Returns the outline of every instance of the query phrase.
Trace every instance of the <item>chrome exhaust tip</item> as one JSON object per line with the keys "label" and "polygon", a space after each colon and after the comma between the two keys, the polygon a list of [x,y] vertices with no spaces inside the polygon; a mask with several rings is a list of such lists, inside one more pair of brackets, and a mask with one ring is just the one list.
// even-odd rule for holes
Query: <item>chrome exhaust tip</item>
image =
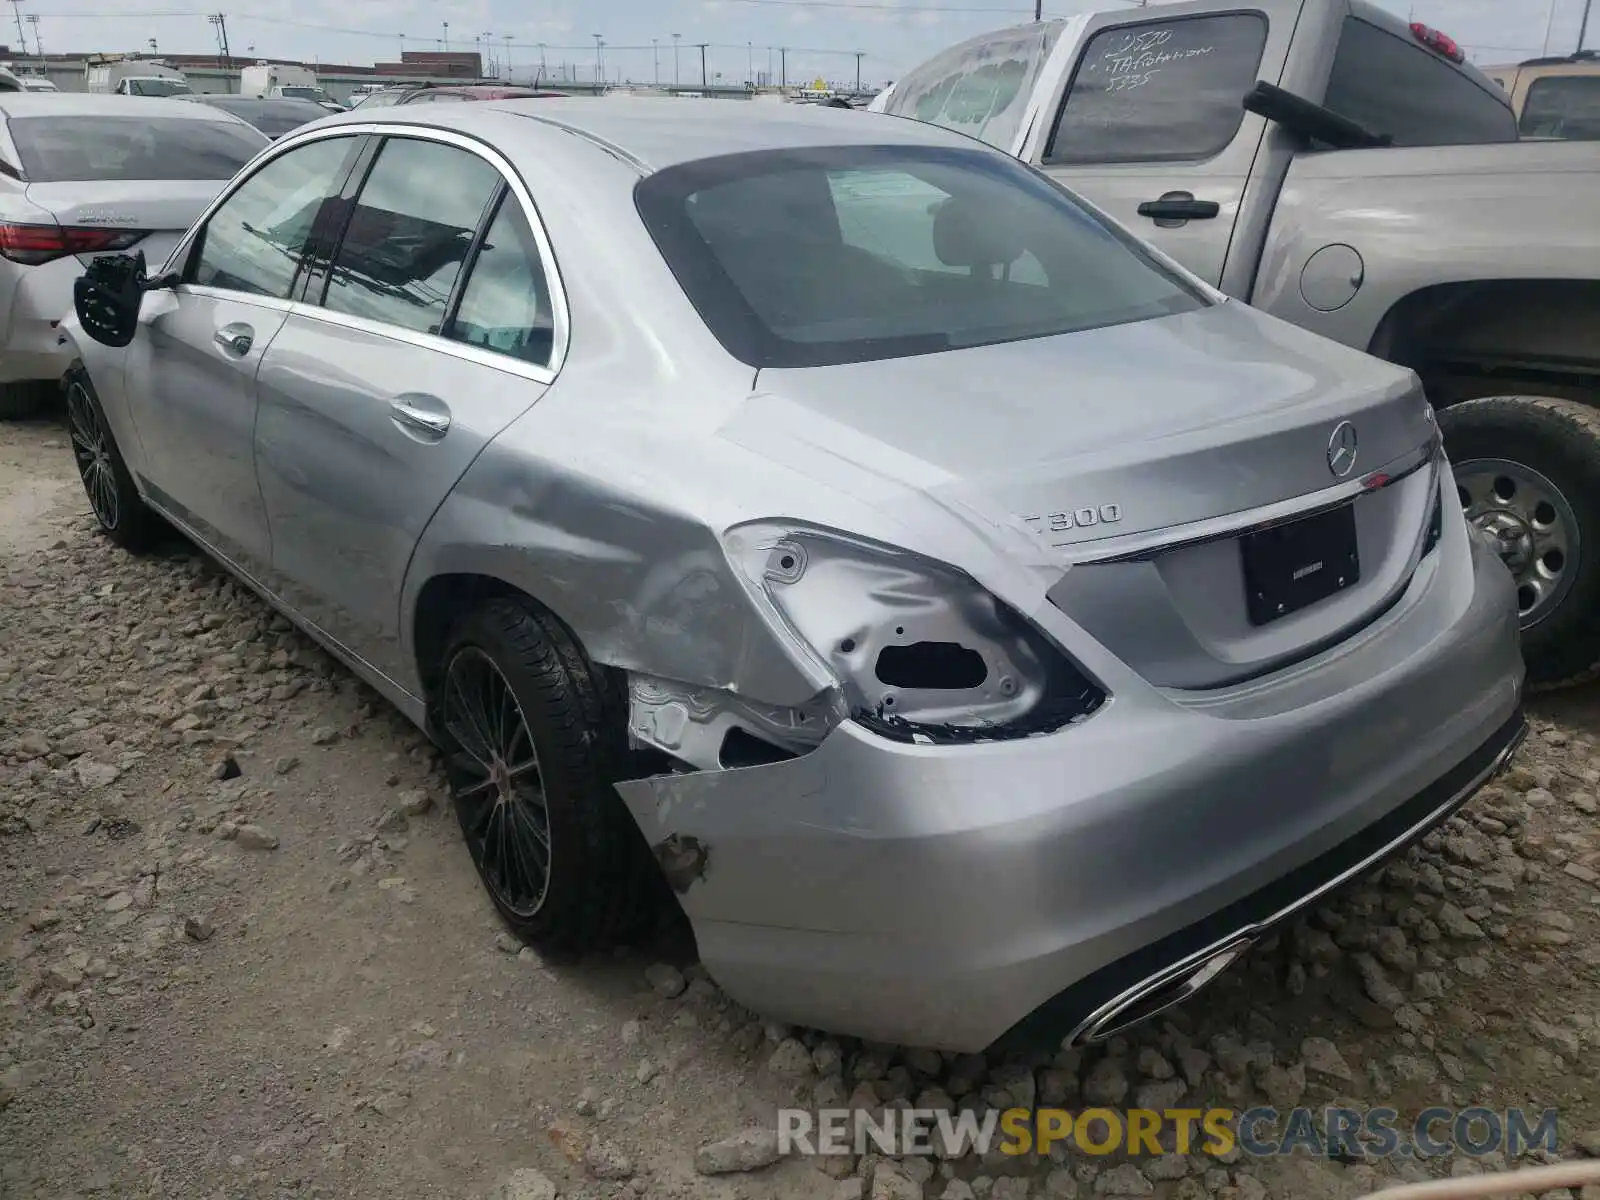
{"label": "chrome exhaust tip", "polygon": [[1190,998],[1230,967],[1257,942],[1256,936],[1238,938],[1196,960],[1180,963],[1150,977],[1126,991],[1090,1015],[1067,1039],[1068,1045],[1086,1045],[1105,1041]]}

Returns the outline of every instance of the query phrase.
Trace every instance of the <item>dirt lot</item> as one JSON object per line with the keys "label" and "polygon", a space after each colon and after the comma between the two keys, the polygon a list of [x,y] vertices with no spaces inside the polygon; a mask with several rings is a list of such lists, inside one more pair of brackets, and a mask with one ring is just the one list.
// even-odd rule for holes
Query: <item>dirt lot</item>
{"label": "dirt lot", "polygon": [[1595,695],[1572,694],[1540,705],[1536,734],[1513,771],[1416,852],[1280,939],[1184,1010],[1103,1051],[1017,1064],[858,1044],[762,1023],[661,946],[578,966],[548,967],[502,934],[462,848],[424,740],[366,689],[181,544],[147,559],[129,559],[94,534],[60,428],[41,422],[0,424],[0,1196],[8,1197],[615,1197],[1155,1197],[1332,1200],[1398,1178],[1477,1169],[1467,1158],[1222,1163],[1174,1154],[1133,1164],[1081,1155],[1037,1162],[789,1160],[748,1172],[701,1175],[695,1157],[702,1144],[765,1124],[786,1096],[817,1103],[1223,1105],[1326,1103],[1561,1108],[1561,1153],[1600,1147],[1600,858]]}

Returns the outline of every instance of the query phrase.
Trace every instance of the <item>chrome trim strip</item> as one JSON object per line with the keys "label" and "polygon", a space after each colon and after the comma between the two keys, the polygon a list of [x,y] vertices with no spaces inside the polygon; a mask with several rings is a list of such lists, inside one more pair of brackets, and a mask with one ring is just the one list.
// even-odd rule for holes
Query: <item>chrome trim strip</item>
{"label": "chrome trim strip", "polygon": [[[1496,755],[1492,762],[1429,814],[1356,863],[1268,917],[1243,926],[1152,975],[1100,1006],[1074,1028],[1062,1044],[1068,1045],[1111,1037],[1121,1026],[1108,1030],[1107,1025],[1118,1014],[1152,993],[1179,981],[1242,940],[1250,943],[1356,877],[1374,868],[1396,851],[1427,832],[1468,801],[1474,794],[1500,773],[1528,735],[1529,729],[1525,719],[1509,743]],[[1150,1017],[1193,994],[1196,989],[1177,992],[1169,1003],[1144,1015]]]}
{"label": "chrome trim strip", "polygon": [[[1160,554],[1233,537],[1308,517],[1340,506],[1366,493],[1378,491],[1404,480],[1437,459],[1441,437],[1436,434],[1420,447],[1354,480],[1348,480],[1327,489],[1255,508],[1186,524],[1138,533],[1083,542],[1053,543],[1054,547],[1069,555],[1075,566],[1143,561]],[[1375,487],[1367,482],[1377,476],[1387,477]]]}
{"label": "chrome trim strip", "polygon": [[343,327],[492,368],[548,386],[554,381],[555,373],[550,369],[504,354],[432,334],[409,330],[365,317],[333,311],[319,306],[297,301],[288,306],[292,316],[315,320],[325,324]]}
{"label": "chrome trim strip", "polygon": [[[343,122],[289,134],[270,144],[243,168],[191,226],[167,260],[163,271],[182,261],[197,234],[223,204],[269,162],[301,146],[327,138],[367,135],[416,138],[450,145],[481,157],[501,175],[518,201],[536,241],[551,294],[553,337],[551,360],[543,376],[529,376],[547,384],[553,381],[564,362],[570,342],[570,311],[567,294],[549,236],[529,189],[508,159],[487,143],[456,131],[395,120],[384,122]],[[502,355],[488,355],[488,365],[504,367],[514,374],[525,375],[536,366]],[[410,332],[375,322],[363,327],[408,341]],[[449,348],[454,352],[472,347],[431,338],[424,344],[431,349]],[[284,305],[317,312],[319,316],[344,317],[301,302],[280,301]],[[240,295],[222,289],[210,289],[197,293],[232,299]],[[483,361],[473,355],[457,355]]]}

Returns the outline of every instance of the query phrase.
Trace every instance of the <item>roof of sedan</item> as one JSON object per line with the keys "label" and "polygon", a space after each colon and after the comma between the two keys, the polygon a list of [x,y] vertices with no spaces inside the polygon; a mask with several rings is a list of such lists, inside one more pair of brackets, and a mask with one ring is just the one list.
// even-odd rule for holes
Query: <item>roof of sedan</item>
{"label": "roof of sedan", "polygon": [[138,97],[111,94],[52,92],[0,93],[0,113],[10,117],[47,116],[119,116],[185,118],[229,123],[238,119],[222,110],[208,105],[186,103],[172,98]]}
{"label": "roof of sedan", "polygon": [[982,147],[976,140],[920,121],[810,105],[759,105],[734,100],[629,98],[526,98],[465,105],[388,107],[367,113],[358,109],[338,120],[431,125],[471,132],[489,113],[506,113],[571,130],[636,162],[642,170],[653,171],[680,163],[739,152],[853,144],[904,144]]}

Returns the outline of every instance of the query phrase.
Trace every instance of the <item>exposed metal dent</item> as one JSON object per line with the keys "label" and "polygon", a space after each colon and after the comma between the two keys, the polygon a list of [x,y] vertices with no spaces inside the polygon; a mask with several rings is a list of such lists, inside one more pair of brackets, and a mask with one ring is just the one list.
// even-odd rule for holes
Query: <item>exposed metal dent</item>
{"label": "exposed metal dent", "polygon": [[638,743],[658,749],[699,770],[715,770],[729,765],[726,748],[730,734],[737,730],[792,757],[815,748],[844,715],[838,694],[825,693],[810,704],[796,708],[768,705],[746,699],[728,690],[698,687],[643,674],[629,675],[630,706],[630,734]]}
{"label": "exposed metal dent", "polygon": [[679,895],[687,893],[691,887],[705,876],[709,863],[709,849],[697,839],[674,834],[653,847],[657,861],[670,886]]}

